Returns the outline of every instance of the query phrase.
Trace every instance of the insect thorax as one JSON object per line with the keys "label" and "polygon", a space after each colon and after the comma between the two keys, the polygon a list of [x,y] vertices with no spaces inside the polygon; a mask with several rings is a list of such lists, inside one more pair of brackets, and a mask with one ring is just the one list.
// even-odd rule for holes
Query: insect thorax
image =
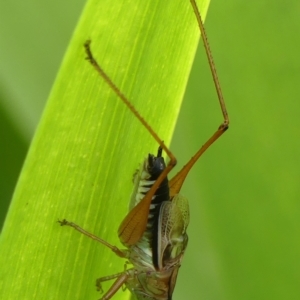
{"label": "insect thorax", "polygon": [[[189,211],[187,199],[179,195],[170,198],[168,179],[165,178],[153,196],[149,211],[147,225],[146,229],[141,239],[134,245],[129,247],[129,261],[133,264],[134,268],[129,270],[129,278],[126,283],[127,288],[139,299],[148,300],[170,300],[174,289],[177,275],[181,260],[188,241],[188,237],[186,231],[189,221]],[[131,199],[130,209],[139,203],[150,189],[165,168],[165,163],[159,148],[158,156],[150,155],[146,158],[139,171],[135,173],[134,180],[134,187]]]}

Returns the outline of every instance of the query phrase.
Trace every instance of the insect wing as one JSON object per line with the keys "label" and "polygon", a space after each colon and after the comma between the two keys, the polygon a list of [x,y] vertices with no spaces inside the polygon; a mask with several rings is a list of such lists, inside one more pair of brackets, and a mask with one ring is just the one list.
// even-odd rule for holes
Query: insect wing
{"label": "insect wing", "polygon": [[186,231],[187,227],[189,223],[189,209],[188,200],[184,197],[178,194],[170,201],[164,202],[162,206],[160,211],[158,231],[158,244],[159,266],[162,268],[167,265],[180,263],[181,258],[186,247],[187,246],[188,238]]}

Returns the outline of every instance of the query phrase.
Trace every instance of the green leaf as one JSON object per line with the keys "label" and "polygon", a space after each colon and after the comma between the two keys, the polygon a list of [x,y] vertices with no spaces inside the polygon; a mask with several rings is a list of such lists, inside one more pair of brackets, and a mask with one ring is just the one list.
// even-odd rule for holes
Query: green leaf
{"label": "green leaf", "polygon": [[[168,145],[170,140],[198,42],[199,30],[189,1],[176,0],[168,2],[160,1],[126,1],[115,3],[108,1],[89,1],[71,41],[26,159],[2,233],[0,243],[1,253],[0,289],[4,299],[95,299],[100,298],[94,287],[95,278],[113,274],[124,270],[124,262],[103,246],[68,228],[60,227],[56,220],[64,218],[73,221],[111,243],[120,246],[116,232],[119,224],[126,213],[131,187],[131,181],[134,171],[149,152],[155,153],[158,145],[86,60],[83,45],[88,38],[92,40],[92,50],[99,63],[115,83]],[[115,299],[128,297],[128,293],[119,292]],[[199,7],[202,13],[208,8],[206,1]],[[109,284],[104,286],[105,291]]]}

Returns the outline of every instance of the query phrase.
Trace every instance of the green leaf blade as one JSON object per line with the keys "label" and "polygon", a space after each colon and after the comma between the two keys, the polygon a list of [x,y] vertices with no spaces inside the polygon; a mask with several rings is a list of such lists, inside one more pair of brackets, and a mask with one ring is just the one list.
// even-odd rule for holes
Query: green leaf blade
{"label": "green leaf blade", "polygon": [[[92,49],[96,59],[120,89],[160,136],[169,144],[198,41],[199,31],[189,2],[178,1],[167,3],[152,1],[145,5],[145,1],[125,1],[118,3],[91,1],[87,4],[65,57],[24,165],[5,224],[0,242],[2,252],[0,288],[5,299],[84,299],[97,299],[100,295],[95,291],[94,284],[96,277],[110,275],[124,270],[124,262],[104,247],[68,228],[61,228],[56,221],[63,218],[73,221],[111,243],[120,246],[116,233],[118,226],[126,213],[132,184],[131,179],[135,169],[147,154],[155,152],[158,145],[85,59],[83,44],[89,37],[92,41]],[[113,299],[124,299],[129,295],[120,291]],[[104,285],[104,291],[113,283]]]}

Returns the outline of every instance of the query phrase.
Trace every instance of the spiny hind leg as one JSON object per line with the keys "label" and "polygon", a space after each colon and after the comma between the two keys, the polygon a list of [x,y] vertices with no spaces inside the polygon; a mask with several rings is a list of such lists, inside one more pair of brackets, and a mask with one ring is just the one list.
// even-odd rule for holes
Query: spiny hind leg
{"label": "spiny hind leg", "polygon": [[188,173],[195,163],[210,146],[222,136],[224,132],[228,129],[229,125],[229,118],[226,107],[222,92],[214,62],[203,23],[198,7],[195,0],[190,0],[192,7],[194,11],[201,34],[203,42],[211,72],[214,83],[223,117],[223,122],[213,134],[203,145],[190,160],[170,181],[170,190],[171,196],[178,194]]}
{"label": "spiny hind leg", "polygon": [[94,56],[91,50],[90,43],[91,45],[91,40],[87,40],[84,45],[87,56],[86,58],[92,65],[98,73],[106,82],[116,94],[141,123],[158,143],[160,146],[166,153],[170,159],[165,172],[163,173],[163,177],[160,181],[160,184],[162,181],[170,171],[176,164],[177,162],[175,157],[168,147],[165,145],[163,141],[152,128],[136,109],[133,105],[114,83],[111,79],[105,72],[94,57]]}
{"label": "spiny hind leg", "polygon": [[[163,141],[141,115],[127,98],[119,89],[105,72],[95,59],[90,46],[91,42],[89,39],[84,45],[87,56],[86,58],[98,73],[134,115],[158,143],[160,147],[158,151],[164,150],[169,157],[169,161],[167,165],[140,203],[134,207],[120,225],[118,232],[120,238],[123,244],[129,246],[135,244],[141,237],[146,227],[147,217],[141,218],[141,214],[147,216],[152,198],[162,182],[177,163],[176,158]],[[128,237],[133,237],[129,239]]]}

